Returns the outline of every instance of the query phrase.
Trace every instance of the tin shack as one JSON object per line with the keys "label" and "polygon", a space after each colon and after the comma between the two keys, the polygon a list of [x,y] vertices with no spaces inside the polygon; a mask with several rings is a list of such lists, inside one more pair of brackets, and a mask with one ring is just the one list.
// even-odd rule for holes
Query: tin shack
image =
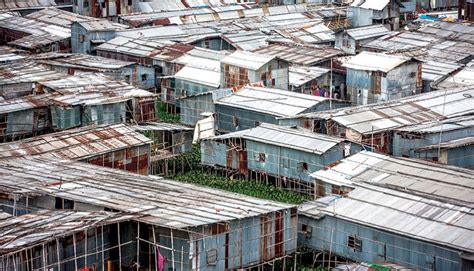
{"label": "tin shack", "polygon": [[[417,270],[470,270],[474,264],[472,257],[474,250],[473,244],[470,240],[474,233],[473,229],[470,225],[474,218],[472,212],[472,205],[458,204],[451,204],[402,191],[398,191],[367,184],[356,188],[343,197],[337,196],[331,196],[323,198],[317,201],[304,204],[299,208],[298,245],[320,253],[322,259],[333,262],[334,260],[363,262],[371,264],[389,262]],[[456,194],[446,190],[446,194]],[[470,182],[471,188],[473,183],[471,177]]]}
{"label": "tin shack", "polygon": [[140,174],[147,175],[149,171],[151,140],[138,132],[135,131],[133,127],[122,124],[114,125],[88,126],[34,137],[14,142],[0,144],[0,159],[10,159],[15,157],[32,156],[40,155],[60,159],[70,159],[107,167],[120,169]]}
{"label": "tin shack", "polygon": [[[261,266],[289,256],[296,251],[296,240],[297,212],[294,206],[204,187],[169,180],[151,176],[144,176],[74,161],[53,159],[38,156],[12,159],[0,159],[1,184],[0,199],[8,213],[29,212],[38,208],[57,209],[67,208],[79,211],[93,210],[98,211],[106,209],[123,214],[133,214],[141,217],[126,223],[121,224],[109,232],[111,246],[116,248],[110,258],[114,269],[125,269],[130,266],[139,265],[152,269],[159,268],[179,270],[227,270]],[[88,262],[87,266],[78,264],[77,268],[93,268],[93,262]],[[84,256],[83,250],[76,250],[76,255]],[[52,266],[58,265],[54,260]]]}
{"label": "tin shack", "polygon": [[260,123],[278,124],[281,118],[312,112],[323,111],[331,108],[338,108],[348,106],[349,104],[339,100],[330,101],[329,98],[292,92],[285,90],[261,87],[245,86],[232,93],[215,101],[216,117],[216,125],[218,130],[227,132],[247,129],[255,127]]}
{"label": "tin shack", "polygon": [[312,182],[311,173],[346,157],[362,150],[362,146],[343,139],[320,134],[313,133],[305,129],[294,127],[285,127],[263,123],[255,128],[235,132],[210,138],[201,142],[201,164],[218,169],[223,169],[232,173],[237,173],[249,178],[259,180],[279,187],[293,190],[313,196],[314,188]]}

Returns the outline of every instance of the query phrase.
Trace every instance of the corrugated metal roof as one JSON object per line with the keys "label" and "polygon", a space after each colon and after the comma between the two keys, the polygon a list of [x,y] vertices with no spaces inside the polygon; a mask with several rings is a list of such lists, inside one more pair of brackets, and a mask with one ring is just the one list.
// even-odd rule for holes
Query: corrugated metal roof
{"label": "corrugated metal roof", "polygon": [[0,114],[4,114],[26,110],[43,107],[46,107],[49,103],[49,101],[55,96],[51,94],[44,94],[42,95],[37,95],[23,96],[23,97],[4,100],[0,100]]}
{"label": "corrugated metal roof", "polygon": [[430,145],[415,149],[415,152],[417,152],[435,149],[441,148],[439,149],[446,149],[457,148],[467,146],[474,145],[474,136],[470,136],[472,137],[469,137],[458,139],[442,142],[440,144],[436,144]]}
{"label": "corrugated metal roof", "polygon": [[441,88],[452,88],[464,86],[474,86],[474,67],[466,67],[461,70],[455,74],[450,76],[436,85],[436,87]]}
{"label": "corrugated metal roof", "polygon": [[88,126],[35,137],[9,143],[0,144],[0,159],[16,157],[40,155],[62,159],[83,160],[94,156],[138,146],[150,144],[152,141],[131,127],[124,124],[118,124],[114,125]]}
{"label": "corrugated metal roof", "polygon": [[425,81],[429,81],[435,84],[442,80],[456,71],[462,67],[461,65],[453,63],[449,63],[432,61],[422,62],[422,79]]}
{"label": "corrugated metal roof", "polygon": [[255,52],[264,54],[268,55],[272,55],[289,62],[293,64],[308,66],[314,65],[322,62],[327,61],[334,57],[339,56],[345,54],[341,51],[330,47],[323,47],[304,45],[306,46],[295,44],[272,44],[268,46],[257,50]]}
{"label": "corrugated metal roof", "polygon": [[52,65],[54,66],[71,67],[87,69],[93,69],[97,71],[117,70],[128,66],[135,65],[135,62],[130,62],[97,56],[94,56],[86,54],[61,54],[56,57],[53,54],[49,57],[46,56],[37,62],[44,64]]}
{"label": "corrugated metal roof", "polygon": [[389,4],[390,0],[355,0],[351,5],[351,7],[356,7],[381,11],[382,10]]}
{"label": "corrugated metal roof", "polygon": [[8,63],[0,66],[0,85],[4,85],[13,84],[44,81],[58,79],[64,77],[64,75],[60,73],[53,71],[42,65],[29,61],[18,61],[20,62]]}
{"label": "corrugated metal roof", "polygon": [[71,37],[71,32],[70,28],[62,26],[48,24],[43,22],[30,19],[23,17],[18,17],[14,16],[0,20],[0,27],[2,28],[20,32],[30,35],[25,36],[13,41],[10,41],[9,44],[19,46],[23,48],[35,48],[68,39]]}
{"label": "corrugated metal roof", "polygon": [[420,160],[412,159],[398,158],[366,151],[363,151],[342,160],[334,166],[326,168],[311,174],[313,178],[337,185],[342,185],[352,187],[356,186],[361,183],[368,183],[397,190],[403,191],[429,198],[464,206],[474,207],[474,171],[466,169],[427,162]]}
{"label": "corrugated metal roof", "polygon": [[158,122],[148,122],[150,123],[146,123],[132,126],[132,128],[136,130],[137,131],[190,131],[194,130],[194,128],[179,124],[170,123]]}
{"label": "corrugated metal roof", "polygon": [[388,72],[406,62],[410,61],[411,59],[410,57],[391,55],[364,51],[349,59],[347,62],[343,63],[343,66],[349,69],[361,70],[376,71]]}
{"label": "corrugated metal roof", "polygon": [[207,70],[199,68],[195,68],[190,66],[185,66],[175,74],[174,78],[184,80],[198,84],[209,86],[214,88],[218,88],[220,84],[220,71],[218,72],[211,70]]}
{"label": "corrugated metal roof", "polygon": [[267,55],[254,53],[247,51],[235,51],[235,52],[226,57],[221,60],[222,63],[245,68],[253,70],[257,70],[274,59],[276,57]]}
{"label": "corrugated metal roof", "polygon": [[153,176],[145,176],[89,164],[65,160],[51,159],[36,156],[20,158],[0,160],[0,189],[0,193],[15,193],[21,195],[46,195],[62,198],[129,213],[141,215],[140,221],[168,228],[187,228],[252,217],[280,210],[289,209],[291,205],[265,200],[196,185],[173,181]]}
{"label": "corrugated metal roof", "polygon": [[96,20],[91,17],[85,16],[54,7],[48,7],[35,12],[29,14],[25,16],[27,18],[53,25],[63,26],[70,27],[73,22],[85,21]]}
{"label": "corrugated metal roof", "polygon": [[184,52],[175,51],[172,53],[167,50],[167,46],[173,45],[175,42],[159,40],[161,41],[153,41],[145,39],[139,38],[135,38],[117,37],[98,46],[96,49],[105,51],[141,57],[148,57],[153,59],[162,60],[173,59],[183,54]]}
{"label": "corrugated metal roof", "polygon": [[470,208],[448,204],[401,192],[365,184],[363,187],[358,187],[343,197],[333,201],[327,207],[315,208],[305,211],[300,208],[299,214],[319,219],[322,214],[344,220],[349,221],[379,230],[384,230],[411,238],[430,242],[438,245],[472,253],[474,249],[472,238],[474,234],[474,210]]}
{"label": "corrugated metal roof", "polygon": [[71,8],[72,6],[72,2],[66,0],[61,3],[62,2],[57,3],[53,0],[28,1],[20,0],[4,0],[0,2],[0,10],[5,11],[16,11],[32,9],[38,9],[51,6],[54,6],[67,8],[67,7]]}
{"label": "corrugated metal roof", "polygon": [[388,34],[391,32],[383,25],[371,25],[367,26],[360,27],[354,28],[352,28],[344,30],[345,33],[351,37],[356,40],[360,40],[373,38],[383,36]]}
{"label": "corrugated metal roof", "polygon": [[120,31],[129,28],[128,26],[110,21],[105,19],[93,19],[95,20],[81,21],[76,22],[83,27],[88,31],[92,32],[97,31]]}
{"label": "corrugated metal roof", "polygon": [[338,109],[332,111],[301,114],[300,116],[294,116],[291,118],[303,118],[330,119],[346,127],[365,135],[387,131],[410,125],[439,120],[451,117],[467,115],[474,113],[473,99],[474,95],[474,88],[465,87],[450,90],[436,91],[408,97],[379,104],[374,104]]}
{"label": "corrugated metal roof", "polygon": [[417,30],[422,33],[432,34],[440,38],[445,38],[451,40],[459,41],[463,41],[471,43],[474,43],[474,29],[471,23],[467,23],[457,22],[453,23],[445,22],[433,22]]}
{"label": "corrugated metal roof", "polygon": [[136,88],[123,81],[117,81],[101,73],[84,73],[78,75],[63,77],[63,79],[55,80],[51,80],[44,82],[39,82],[43,85],[61,94],[65,97],[68,95],[76,95],[82,93],[91,93],[95,92],[104,96],[115,97],[122,97],[126,98],[135,97],[154,97],[156,94],[140,89]]}
{"label": "corrugated metal roof", "polygon": [[362,47],[374,50],[387,51],[401,51],[418,48],[424,48],[441,41],[439,38],[429,35],[421,33],[403,32],[394,31],[387,35],[381,37],[366,44],[362,45]]}
{"label": "corrugated metal roof", "polygon": [[129,220],[138,216],[125,214],[100,211],[91,212],[87,211],[59,210],[40,210],[36,212],[16,217],[11,217],[0,221],[0,253],[10,253],[31,246],[54,240],[60,237],[70,236],[74,233],[83,232],[88,229],[93,229],[100,226]]}
{"label": "corrugated metal roof", "polygon": [[436,121],[426,122],[418,124],[412,125],[407,126],[396,129],[396,131],[410,132],[421,133],[438,133],[441,131],[445,132],[453,130],[464,129],[468,127],[474,127],[474,116],[470,115],[465,116],[450,118],[440,121]]}
{"label": "corrugated metal roof", "polygon": [[[286,148],[300,150],[300,151],[314,153],[319,155],[323,154],[335,146],[344,141],[344,139],[329,136],[321,134],[314,133],[306,129],[298,128],[285,127],[263,123],[255,128],[228,134],[224,135],[225,138],[242,138],[267,144],[281,146]],[[215,139],[224,139],[219,136],[215,137]]]}
{"label": "corrugated metal roof", "polygon": [[240,90],[215,101],[216,104],[222,104],[228,106],[236,107],[283,117],[295,115],[304,111],[312,107],[321,102],[329,100],[327,98],[316,96],[297,93],[284,90],[275,89],[260,87],[254,87],[246,86]]}
{"label": "corrugated metal roof", "polygon": [[290,86],[293,86],[298,87],[305,84],[310,81],[316,79],[329,73],[330,71],[329,69],[317,67],[292,66],[290,66],[289,69],[289,82]]}

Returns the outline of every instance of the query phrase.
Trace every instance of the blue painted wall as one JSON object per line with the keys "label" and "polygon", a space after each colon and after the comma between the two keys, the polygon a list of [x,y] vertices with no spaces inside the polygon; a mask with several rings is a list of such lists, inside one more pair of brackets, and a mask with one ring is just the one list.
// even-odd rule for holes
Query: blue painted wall
{"label": "blue painted wall", "polygon": [[[460,270],[460,258],[457,251],[430,243],[372,228],[329,216],[319,219],[310,218],[303,215],[299,215],[298,236],[298,245],[318,250],[331,251],[337,255],[351,259],[355,261],[373,263],[383,261],[393,262],[404,266],[417,268],[421,270]],[[354,235],[362,240],[362,251],[357,251],[347,246],[347,241],[348,235]],[[302,230],[303,224],[311,228],[311,237],[308,238]]]}

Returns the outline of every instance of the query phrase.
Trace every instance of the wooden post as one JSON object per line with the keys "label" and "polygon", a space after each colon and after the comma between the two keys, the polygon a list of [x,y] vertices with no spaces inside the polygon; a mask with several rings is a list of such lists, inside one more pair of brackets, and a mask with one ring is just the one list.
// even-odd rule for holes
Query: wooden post
{"label": "wooden post", "polygon": [[83,231],[85,232],[85,247],[84,245],[85,253],[85,267],[89,266],[88,265],[87,261],[88,249],[88,237],[87,239],[88,232],[87,230]]}
{"label": "wooden post", "polygon": [[157,249],[156,246],[156,242],[155,227],[156,226],[152,225],[152,229],[153,241],[154,246],[153,251],[154,249],[155,263],[155,271],[158,271],[158,265],[157,267],[158,260],[156,250]]}
{"label": "wooden post", "polygon": [[140,222],[138,222],[137,229],[137,256],[136,261],[137,267],[137,271],[139,270],[139,258],[140,242]]}
{"label": "wooden post", "polygon": [[101,227],[101,254],[102,266],[102,270],[106,269],[105,268],[104,253],[104,237],[103,224]]}
{"label": "wooden post", "polygon": [[117,223],[118,240],[118,244],[119,256],[119,270],[121,271],[122,269],[122,259],[121,250],[120,231],[120,223]]}
{"label": "wooden post", "polygon": [[175,271],[175,257],[174,242],[173,231],[171,228],[171,241],[172,257],[172,265],[173,271]]}
{"label": "wooden post", "polygon": [[60,257],[59,242],[58,238],[56,238],[56,249],[57,257],[58,271],[61,271],[61,261]]}
{"label": "wooden post", "polygon": [[77,253],[76,255],[77,251],[76,241],[75,232],[73,235],[73,239],[74,255],[74,260],[75,270],[79,269],[78,268],[77,263]]}

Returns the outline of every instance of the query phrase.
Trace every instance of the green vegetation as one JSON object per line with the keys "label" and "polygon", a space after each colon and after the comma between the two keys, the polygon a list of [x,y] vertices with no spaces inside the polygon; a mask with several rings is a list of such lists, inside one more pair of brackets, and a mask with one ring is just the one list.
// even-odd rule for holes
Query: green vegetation
{"label": "green vegetation", "polygon": [[293,204],[300,204],[310,199],[309,198],[294,192],[286,191],[278,188],[253,181],[235,179],[231,179],[204,172],[200,170],[193,170],[182,174],[179,174],[173,178],[178,181],[196,184],[215,188],[246,195],[264,199],[276,201]]}
{"label": "green vegetation", "polygon": [[160,122],[171,123],[179,123],[180,121],[180,116],[167,112],[166,108],[166,104],[161,102],[157,102],[155,106],[157,114],[157,117]]}

